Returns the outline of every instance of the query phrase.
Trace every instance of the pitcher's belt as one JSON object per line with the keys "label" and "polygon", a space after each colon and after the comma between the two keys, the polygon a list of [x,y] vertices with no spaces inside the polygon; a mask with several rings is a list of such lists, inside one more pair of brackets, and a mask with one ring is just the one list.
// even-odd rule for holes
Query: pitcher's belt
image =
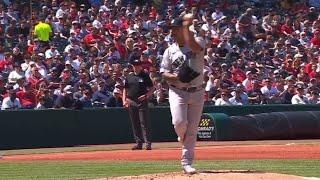
{"label": "pitcher's belt", "polygon": [[174,85],[169,85],[172,87],[183,91],[190,92],[194,92],[202,90],[204,87],[204,85],[202,85],[194,87],[178,87]]}

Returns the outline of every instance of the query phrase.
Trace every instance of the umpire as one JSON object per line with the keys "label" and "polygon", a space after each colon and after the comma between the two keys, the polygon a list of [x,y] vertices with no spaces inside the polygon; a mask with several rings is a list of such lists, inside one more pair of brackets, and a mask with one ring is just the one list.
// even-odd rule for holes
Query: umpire
{"label": "umpire", "polygon": [[154,89],[153,83],[150,78],[148,74],[144,72],[141,61],[137,59],[130,62],[133,68],[133,73],[129,74],[125,80],[125,83],[123,93],[123,101],[124,107],[128,108],[130,118],[132,126],[134,138],[136,142],[136,145],[132,147],[132,150],[141,150],[144,142],[146,143],[145,150],[152,150],[151,143],[151,137],[149,117],[148,99],[153,95]]}

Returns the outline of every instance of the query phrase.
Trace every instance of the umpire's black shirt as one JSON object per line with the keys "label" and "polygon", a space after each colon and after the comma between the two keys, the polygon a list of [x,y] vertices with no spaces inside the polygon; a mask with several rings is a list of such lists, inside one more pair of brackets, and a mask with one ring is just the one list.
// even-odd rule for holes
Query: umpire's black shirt
{"label": "umpire's black shirt", "polygon": [[127,76],[124,87],[125,88],[127,89],[128,97],[129,99],[137,101],[138,97],[147,93],[149,88],[153,86],[153,84],[148,74],[142,71],[138,74],[132,73]]}

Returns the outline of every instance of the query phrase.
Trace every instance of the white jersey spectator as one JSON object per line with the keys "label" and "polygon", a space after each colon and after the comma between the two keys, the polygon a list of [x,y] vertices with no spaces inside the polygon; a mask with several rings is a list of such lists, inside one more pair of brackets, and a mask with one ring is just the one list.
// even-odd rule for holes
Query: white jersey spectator
{"label": "white jersey spectator", "polygon": [[212,14],[211,16],[214,21],[221,19],[224,15],[222,11],[221,11],[219,7],[216,7],[216,9]]}
{"label": "white jersey spectator", "polygon": [[81,69],[80,68],[81,63],[78,58],[74,60],[70,60],[72,61],[70,62],[73,69],[77,71]]}
{"label": "white jersey spectator", "polygon": [[247,78],[242,82],[242,84],[244,87],[246,91],[247,92],[251,90],[252,88],[252,83],[253,79],[252,76],[252,72],[251,71],[247,71],[246,74]]}
{"label": "white jersey spectator", "polygon": [[291,103],[294,104],[309,104],[308,99],[304,94],[304,86],[300,84],[296,86],[296,95],[293,96],[291,100]]}
{"label": "white jersey spectator", "polygon": [[51,45],[53,46],[49,49],[45,51],[45,58],[47,59],[52,58],[58,55],[60,55],[59,51],[58,51],[54,45]]}
{"label": "white jersey spectator", "polygon": [[13,70],[15,71],[11,71],[8,77],[8,82],[11,83],[16,83],[17,80],[23,78],[24,78],[24,73],[25,72],[21,71]]}
{"label": "white jersey spectator", "polygon": [[154,20],[156,19],[151,19],[153,20],[149,20],[146,22],[148,30],[151,30],[156,28],[157,26],[157,21]]}
{"label": "white jersey spectator", "polygon": [[215,106],[228,106],[233,104],[229,101],[229,99],[218,98],[215,102]]}
{"label": "white jersey spectator", "polygon": [[12,101],[10,97],[7,97],[3,99],[2,103],[1,110],[8,110],[19,109],[21,108],[21,104],[19,99],[17,98],[16,98]]}
{"label": "white jersey spectator", "polygon": [[229,101],[231,104],[232,105],[244,105],[241,99],[235,98],[237,97],[233,97],[229,99]]}
{"label": "white jersey spectator", "polygon": [[307,97],[303,95],[304,96],[299,96],[299,94],[297,94],[293,96],[291,100],[291,103],[294,104],[308,104],[309,103]]}
{"label": "white jersey spectator", "polygon": [[261,92],[266,98],[270,98],[275,95],[279,93],[278,89],[272,86],[272,87],[265,86],[261,88]]}
{"label": "white jersey spectator", "polygon": [[62,17],[66,14],[68,14],[68,10],[67,6],[68,8],[68,4],[63,2],[61,4],[60,2],[60,7],[56,12],[55,18],[56,17],[58,19]]}
{"label": "white jersey spectator", "polygon": [[96,17],[98,18],[96,19],[92,22],[92,26],[98,29],[104,28],[103,27],[103,26],[101,22],[100,23],[100,18]]}

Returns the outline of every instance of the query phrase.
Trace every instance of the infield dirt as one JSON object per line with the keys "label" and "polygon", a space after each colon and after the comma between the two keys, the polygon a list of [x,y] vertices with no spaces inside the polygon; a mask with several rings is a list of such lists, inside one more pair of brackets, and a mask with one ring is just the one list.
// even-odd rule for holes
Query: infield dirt
{"label": "infield dirt", "polygon": [[286,175],[282,174],[270,173],[246,172],[246,171],[233,172],[223,171],[219,170],[221,171],[215,171],[199,173],[192,175],[186,175],[182,173],[173,173],[153,174],[137,176],[129,176],[121,177],[107,178],[97,179],[100,180],[154,180],[258,180],[303,180],[303,178],[298,176]]}

